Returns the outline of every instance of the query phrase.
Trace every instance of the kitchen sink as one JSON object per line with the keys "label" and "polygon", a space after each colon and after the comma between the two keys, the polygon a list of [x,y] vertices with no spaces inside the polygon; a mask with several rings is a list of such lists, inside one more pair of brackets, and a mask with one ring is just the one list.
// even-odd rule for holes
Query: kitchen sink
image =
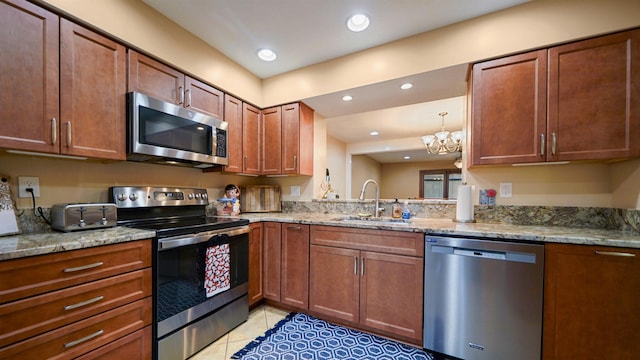
{"label": "kitchen sink", "polygon": [[388,225],[408,225],[410,221],[397,218],[385,217],[375,218],[371,216],[348,216],[344,217],[341,217],[334,220],[345,222],[365,223],[373,225],[377,224]]}

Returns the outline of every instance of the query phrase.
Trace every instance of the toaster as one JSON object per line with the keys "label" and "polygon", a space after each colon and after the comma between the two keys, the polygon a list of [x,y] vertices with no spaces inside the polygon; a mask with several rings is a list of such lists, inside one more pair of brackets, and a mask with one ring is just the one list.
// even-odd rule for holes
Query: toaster
{"label": "toaster", "polygon": [[67,232],[79,230],[84,230],[113,227],[116,226],[117,216],[117,208],[115,204],[111,203],[68,203],[64,204],[54,204],[51,209],[51,227],[56,230]]}

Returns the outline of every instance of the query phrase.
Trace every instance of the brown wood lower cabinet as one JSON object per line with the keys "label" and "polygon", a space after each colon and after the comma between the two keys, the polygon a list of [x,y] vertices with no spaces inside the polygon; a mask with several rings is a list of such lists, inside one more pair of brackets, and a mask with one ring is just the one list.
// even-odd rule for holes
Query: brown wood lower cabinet
{"label": "brown wood lower cabinet", "polygon": [[309,225],[269,222],[263,222],[263,231],[264,253],[263,252],[264,270],[264,297],[282,304],[304,310],[308,309],[309,239]]}
{"label": "brown wood lower cabinet", "polygon": [[151,358],[152,286],[151,263],[151,240],[141,240],[129,242],[4,261],[0,261],[0,359],[66,359],[75,358],[90,359],[125,358],[129,360]]}
{"label": "brown wood lower cabinet", "polygon": [[346,321],[351,325],[374,331],[416,344],[422,342],[422,317],[424,246],[422,233],[417,233],[322,226],[311,226],[310,238],[309,309],[313,314]]}
{"label": "brown wood lower cabinet", "polygon": [[263,274],[263,261],[262,257],[263,251],[263,246],[262,231],[263,227],[262,223],[252,223],[250,226],[249,249],[249,290],[248,288],[249,304],[250,307],[262,300],[264,296],[263,289],[262,272]]}
{"label": "brown wood lower cabinet", "polygon": [[543,359],[548,360],[559,359],[640,359],[640,249],[635,249],[559,244],[545,244],[545,285],[543,347]]}

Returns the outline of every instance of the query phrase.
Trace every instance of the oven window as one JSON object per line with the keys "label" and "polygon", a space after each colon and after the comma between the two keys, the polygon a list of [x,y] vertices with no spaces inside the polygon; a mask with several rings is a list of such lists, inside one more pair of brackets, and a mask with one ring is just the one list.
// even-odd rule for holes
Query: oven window
{"label": "oven window", "polygon": [[[157,321],[159,322],[207,301],[212,296],[208,296],[205,288],[206,264],[207,249],[223,249],[228,252],[229,263],[228,274],[220,274],[220,276],[228,275],[229,289],[247,282],[248,278],[248,236],[242,236],[236,237],[218,236],[208,242],[162,250],[158,252],[157,267]],[[223,245],[228,244],[228,249]]]}
{"label": "oven window", "polygon": [[171,149],[181,150],[209,155],[212,155],[213,141],[213,130],[212,126],[204,124],[161,112],[147,107],[139,106],[139,116],[140,142],[146,144],[158,146]]}

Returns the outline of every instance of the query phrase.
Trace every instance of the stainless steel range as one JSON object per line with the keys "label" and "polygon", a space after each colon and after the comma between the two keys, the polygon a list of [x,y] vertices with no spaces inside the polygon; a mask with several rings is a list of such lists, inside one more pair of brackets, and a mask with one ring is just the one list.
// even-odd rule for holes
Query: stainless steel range
{"label": "stainless steel range", "polygon": [[154,286],[154,359],[165,360],[186,359],[211,343],[248,318],[248,220],[228,217],[207,217],[206,208],[209,202],[206,189],[156,187],[110,187],[109,192],[110,201],[118,206],[118,225],[156,231],[153,260]]}

